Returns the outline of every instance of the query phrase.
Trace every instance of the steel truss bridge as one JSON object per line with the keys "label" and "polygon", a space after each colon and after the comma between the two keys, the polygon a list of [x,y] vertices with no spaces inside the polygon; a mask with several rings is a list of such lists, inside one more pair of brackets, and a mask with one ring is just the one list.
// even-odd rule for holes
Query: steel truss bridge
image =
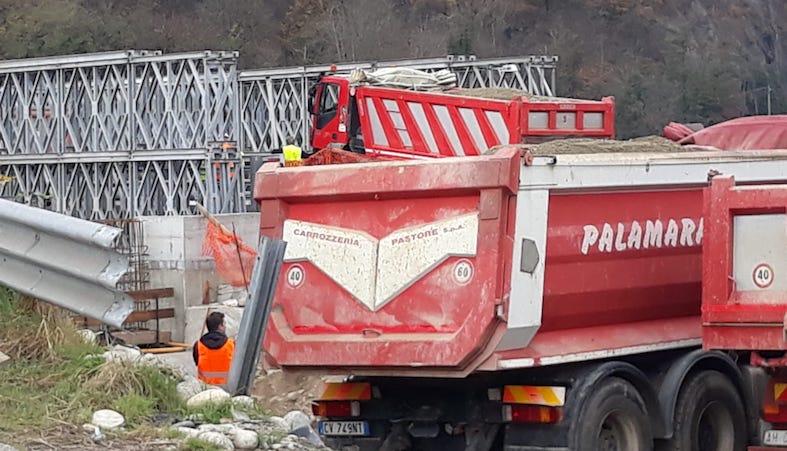
{"label": "steel truss bridge", "polygon": [[461,87],[501,87],[521,89],[537,95],[554,95],[557,58],[548,55],[478,60],[471,56],[344,64],[336,66],[310,66],[238,71],[238,52],[208,51],[168,54],[157,51],[134,50],[66,56],[0,61],[0,197],[87,219],[97,220],[131,218],[143,215],[196,215],[195,201],[204,204],[213,213],[243,212],[257,208],[250,198],[251,176],[264,158],[280,148],[288,137],[307,144],[309,128],[307,106],[308,88],[320,75],[333,69],[342,74],[356,68],[409,67],[430,71],[448,69],[457,74]]}

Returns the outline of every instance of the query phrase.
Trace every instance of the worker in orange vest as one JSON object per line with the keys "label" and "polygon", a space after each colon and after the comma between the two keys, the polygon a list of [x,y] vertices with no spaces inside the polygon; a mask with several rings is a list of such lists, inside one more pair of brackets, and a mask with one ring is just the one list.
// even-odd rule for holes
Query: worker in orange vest
{"label": "worker in orange vest", "polygon": [[206,326],[208,330],[195,344],[193,348],[193,358],[198,370],[198,378],[208,384],[213,385],[221,385],[226,384],[235,347],[235,341],[225,335],[224,313],[218,312],[211,312],[206,319]]}

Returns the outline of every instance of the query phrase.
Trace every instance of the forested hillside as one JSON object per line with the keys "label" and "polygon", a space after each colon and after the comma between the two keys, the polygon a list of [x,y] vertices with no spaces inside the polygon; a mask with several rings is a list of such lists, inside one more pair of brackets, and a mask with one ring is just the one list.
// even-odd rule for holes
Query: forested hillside
{"label": "forested hillside", "polygon": [[363,60],[440,56],[450,53],[474,53],[480,57],[535,54],[552,54],[560,56],[558,94],[597,97],[609,95],[617,96],[619,133],[622,137],[657,132],[668,120],[712,122],[740,115],[766,112],[766,96],[771,87],[773,112],[785,112],[787,80],[783,27],[787,20],[787,3],[782,0],[96,0],[0,0],[0,57],[11,58],[131,48],[172,51],[202,49],[239,50],[243,68]]}

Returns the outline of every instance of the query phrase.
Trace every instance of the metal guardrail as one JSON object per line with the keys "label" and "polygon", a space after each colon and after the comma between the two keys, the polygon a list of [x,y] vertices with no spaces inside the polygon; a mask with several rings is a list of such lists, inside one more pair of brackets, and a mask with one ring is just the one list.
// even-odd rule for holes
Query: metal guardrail
{"label": "metal guardrail", "polygon": [[133,300],[115,287],[129,267],[128,259],[112,249],[122,230],[119,229],[0,199],[0,284],[22,293],[53,304],[119,328],[133,309]]}
{"label": "metal guardrail", "polygon": [[226,386],[227,391],[233,394],[246,394],[251,391],[253,380],[259,361],[266,328],[286,248],[286,242],[279,240],[262,237],[258,249],[258,253],[249,288],[249,300],[245,307],[236,341],[236,345]]}

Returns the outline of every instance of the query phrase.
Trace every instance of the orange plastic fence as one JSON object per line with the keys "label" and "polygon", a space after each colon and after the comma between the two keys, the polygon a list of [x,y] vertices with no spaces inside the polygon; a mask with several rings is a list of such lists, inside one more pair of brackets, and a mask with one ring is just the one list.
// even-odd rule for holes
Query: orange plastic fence
{"label": "orange plastic fence", "polygon": [[308,166],[319,165],[338,164],[357,163],[388,160],[398,159],[397,158],[384,156],[376,154],[359,154],[335,148],[326,148],[317,152],[306,160],[305,159],[303,164]]}
{"label": "orange plastic fence", "polygon": [[227,283],[236,287],[248,287],[256,258],[256,251],[247,245],[234,234],[209,221],[207,226],[207,230],[202,245],[202,255],[214,257],[217,273]]}

